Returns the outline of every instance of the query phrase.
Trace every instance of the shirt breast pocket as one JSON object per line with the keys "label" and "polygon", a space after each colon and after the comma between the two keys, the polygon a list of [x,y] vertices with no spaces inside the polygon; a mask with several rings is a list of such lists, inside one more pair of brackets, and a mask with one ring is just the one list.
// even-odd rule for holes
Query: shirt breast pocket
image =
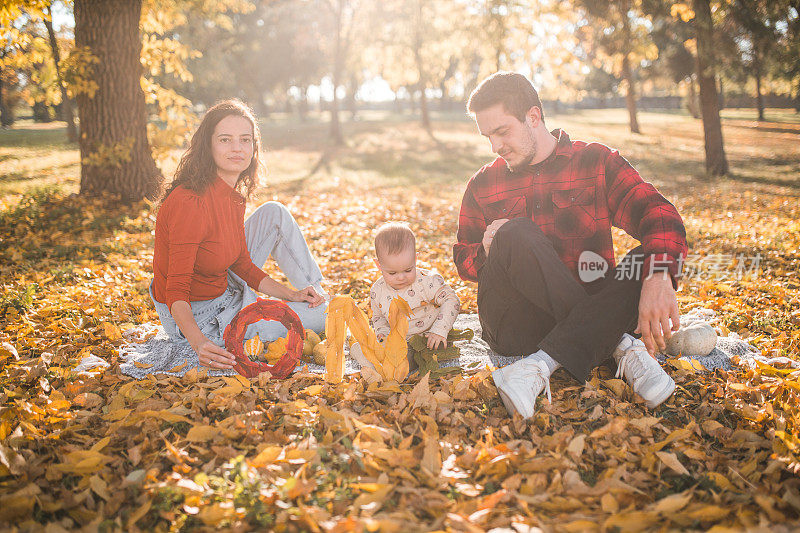
{"label": "shirt breast pocket", "polygon": [[486,206],[487,223],[499,219],[511,219],[527,216],[527,202],[524,196],[509,198],[490,203]]}
{"label": "shirt breast pocket", "polygon": [[596,226],[595,186],[584,187],[553,191],[552,195],[555,235],[561,238],[570,239],[588,237],[594,233]]}

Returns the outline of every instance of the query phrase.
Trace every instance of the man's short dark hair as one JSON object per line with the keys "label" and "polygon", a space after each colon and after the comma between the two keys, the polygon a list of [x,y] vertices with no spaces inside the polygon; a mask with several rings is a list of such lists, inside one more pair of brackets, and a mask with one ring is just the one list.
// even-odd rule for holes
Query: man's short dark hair
{"label": "man's short dark hair", "polygon": [[471,94],[467,106],[469,113],[473,115],[499,103],[503,105],[506,111],[523,123],[529,110],[533,107],[538,107],[544,120],[544,113],[539,95],[529,80],[519,73],[500,71],[483,80]]}

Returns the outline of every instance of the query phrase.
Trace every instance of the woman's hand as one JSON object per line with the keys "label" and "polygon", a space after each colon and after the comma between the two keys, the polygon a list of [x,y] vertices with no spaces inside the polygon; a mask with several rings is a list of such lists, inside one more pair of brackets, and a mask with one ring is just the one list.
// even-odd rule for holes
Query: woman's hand
{"label": "woman's hand", "polygon": [[325,299],[317,293],[315,289],[311,286],[310,286],[298,291],[294,291],[290,298],[288,298],[289,301],[302,302],[309,302],[309,307],[313,308],[318,306],[325,302]]}
{"label": "woman's hand", "polygon": [[298,291],[292,289],[272,279],[266,275],[259,284],[258,291],[269,296],[293,302],[308,302],[310,307],[313,308],[318,306],[325,302],[324,298],[318,294],[314,288],[310,286]]}
{"label": "woman's hand", "polygon": [[207,367],[219,369],[232,369],[236,362],[235,357],[231,353],[207,339],[205,339],[197,346],[192,347],[198,355],[200,364]]}
{"label": "woman's hand", "polygon": [[200,364],[207,367],[219,369],[231,369],[236,364],[235,357],[229,352],[210,341],[199,328],[195,320],[189,302],[179,300],[173,303],[170,311],[177,325],[192,348],[198,355]]}

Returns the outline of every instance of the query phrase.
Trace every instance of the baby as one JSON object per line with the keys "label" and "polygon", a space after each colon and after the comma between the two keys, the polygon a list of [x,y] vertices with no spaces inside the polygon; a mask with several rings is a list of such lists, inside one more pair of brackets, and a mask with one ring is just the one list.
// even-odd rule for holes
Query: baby
{"label": "baby", "polygon": [[[370,305],[372,313],[372,326],[379,341],[384,341],[390,330],[388,316],[390,304],[395,297],[400,296],[408,303],[411,310],[407,338],[416,334],[424,334],[427,338],[427,346],[431,349],[446,348],[447,337],[460,310],[460,302],[454,290],[446,284],[442,276],[435,272],[415,267],[417,259],[414,234],[407,225],[395,221],[382,225],[377,231],[375,237],[375,263],[383,276],[373,284],[370,293]],[[351,356],[364,367],[366,361],[358,345],[351,346]],[[410,360],[411,367],[416,366]]]}

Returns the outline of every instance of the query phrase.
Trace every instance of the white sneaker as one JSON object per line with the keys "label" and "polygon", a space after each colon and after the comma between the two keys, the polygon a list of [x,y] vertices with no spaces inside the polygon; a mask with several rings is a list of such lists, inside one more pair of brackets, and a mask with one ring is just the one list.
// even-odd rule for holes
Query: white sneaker
{"label": "white sneaker", "polygon": [[517,412],[525,419],[531,418],[534,414],[536,398],[544,390],[549,401],[551,397],[549,379],[551,372],[547,363],[534,354],[512,364],[496,370],[491,373],[500,396],[510,416]]}
{"label": "white sneaker", "polygon": [[641,340],[625,335],[613,354],[618,366],[616,377],[623,376],[635,392],[645,400],[648,407],[653,408],[661,404],[673,394],[676,386],[674,380],[664,371],[659,362],[652,357]]}

